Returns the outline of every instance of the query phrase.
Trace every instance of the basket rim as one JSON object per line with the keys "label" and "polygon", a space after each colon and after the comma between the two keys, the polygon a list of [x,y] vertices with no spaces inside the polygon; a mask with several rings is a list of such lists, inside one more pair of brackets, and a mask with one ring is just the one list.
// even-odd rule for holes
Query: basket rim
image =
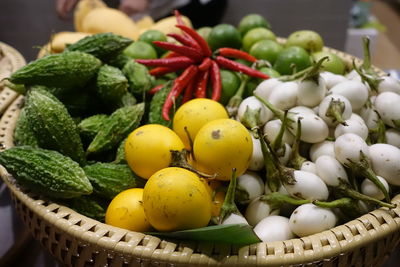
{"label": "basket rim", "polygon": [[[375,242],[388,236],[400,230],[400,193],[391,200],[399,206],[391,210],[383,208],[372,211],[356,219],[323,232],[305,237],[282,241],[266,242],[240,247],[224,244],[205,244],[176,240],[161,239],[157,237],[114,227],[87,217],[65,206],[47,200],[35,194],[31,193],[17,184],[14,178],[0,165],[0,175],[14,196],[33,212],[61,233],[69,235],[77,242],[94,247],[101,251],[125,257],[146,260],[152,262],[177,264],[181,263],[216,265],[244,264],[259,265],[286,265],[301,264],[333,259],[341,255],[346,254],[371,242]],[[25,97],[20,94],[8,108],[0,120],[0,151],[13,146],[12,138],[16,120]],[[341,57],[354,58],[358,64],[362,61],[343,52],[330,48],[323,48],[327,51],[333,52]]]}

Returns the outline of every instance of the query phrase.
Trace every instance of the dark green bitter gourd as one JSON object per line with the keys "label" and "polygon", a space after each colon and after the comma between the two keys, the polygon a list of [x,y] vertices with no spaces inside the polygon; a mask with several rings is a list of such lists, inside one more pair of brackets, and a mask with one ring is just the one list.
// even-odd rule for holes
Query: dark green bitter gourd
{"label": "dark green bitter gourd", "polygon": [[81,52],[74,51],[72,52],[67,52],[59,54],[50,55],[31,62],[13,73],[9,79],[13,84],[38,85],[43,85],[51,87],[59,87],[63,88],[78,87],[84,86],[89,80],[95,76],[102,63],[99,59],[89,54]]}
{"label": "dark green bitter gourd", "polygon": [[119,193],[125,190],[130,188],[134,188],[138,186],[137,180],[139,179],[131,170],[128,165],[124,164],[103,163],[99,162],[91,165],[88,165],[83,168],[89,180],[93,186],[93,189],[96,194],[103,197],[111,199],[115,197]]}
{"label": "dark green bitter gourd", "polygon": [[87,53],[92,55],[104,61],[110,60],[114,58],[123,50],[133,42],[133,40],[124,37],[113,33],[99,33],[84,38],[75,43],[68,46],[66,50],[69,51],[78,51]]}
{"label": "dark green bitter gourd", "polygon": [[93,190],[92,186],[85,173],[78,163],[56,151],[49,150],[27,146],[18,146],[6,150],[0,153],[0,164],[4,166],[9,173],[19,182],[25,185],[34,192],[42,194],[49,197],[60,198],[71,198],[83,195],[91,194]]}
{"label": "dark green bitter gourd", "polygon": [[55,97],[50,93],[42,89],[35,89],[28,92],[26,103],[26,116],[30,123],[31,128],[34,133],[40,147],[57,151],[61,153],[82,165],[85,163],[85,155],[81,139],[79,135],[78,129],[74,121],[63,104]]}
{"label": "dark green bitter gourd", "polygon": [[14,132],[13,140],[15,145],[21,146],[25,145],[33,147],[38,147],[38,141],[34,133],[31,128],[30,123],[26,115],[26,109],[22,108],[20,112],[19,116],[17,120],[16,125]]}
{"label": "dark green bitter gourd", "polygon": [[129,106],[123,107],[118,109],[109,116],[105,122],[103,127],[98,133],[88,147],[86,153],[87,155],[92,154],[108,151],[112,149],[117,147],[123,139],[127,137],[129,133],[139,126],[141,120],[144,113],[144,103],[140,103],[133,106]]}
{"label": "dark green bitter gourd", "polygon": [[92,116],[91,116],[84,119],[78,124],[78,129],[81,136],[89,140],[92,140],[102,128],[104,124],[108,117],[108,115],[104,114],[97,114]]}

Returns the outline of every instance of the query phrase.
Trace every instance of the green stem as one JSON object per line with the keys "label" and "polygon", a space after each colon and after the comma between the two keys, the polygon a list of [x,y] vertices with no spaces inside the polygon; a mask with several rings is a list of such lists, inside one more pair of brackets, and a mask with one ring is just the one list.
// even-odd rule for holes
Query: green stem
{"label": "green stem", "polygon": [[355,170],[355,171],[368,179],[374,183],[383,193],[385,197],[385,201],[390,204],[390,198],[389,193],[373,171],[369,163],[368,159],[361,150],[360,152],[360,161],[356,163],[357,162],[351,162],[350,167]]}
{"label": "green stem", "polygon": [[400,119],[398,120],[393,120],[393,123],[396,129],[399,130],[400,130]]}
{"label": "green stem", "polygon": [[270,205],[272,209],[279,209],[281,208],[283,204],[289,204],[297,206],[310,203],[312,202],[310,200],[293,198],[293,197],[278,192],[274,192],[267,195],[262,195],[260,198],[261,201],[264,201]]}
{"label": "green stem", "polygon": [[229,101],[227,106],[226,106],[229,116],[232,117],[236,116],[238,108],[243,99],[243,95],[247,84],[250,78],[246,75],[243,75],[241,81],[241,83],[239,87],[234,96],[231,97]]}
{"label": "green stem", "polygon": [[329,104],[329,106],[327,110],[325,115],[328,117],[332,118],[334,122],[336,121],[346,126],[345,120],[344,120],[342,116],[345,109],[345,103],[343,102],[339,99],[336,100],[332,98]]}
{"label": "green stem", "polygon": [[299,170],[304,162],[307,161],[306,158],[302,157],[299,152],[300,148],[301,128],[301,120],[302,119],[298,118],[297,123],[297,129],[295,139],[295,141],[292,147],[292,150],[289,161],[288,165],[294,168],[294,169]]}
{"label": "green stem", "polygon": [[315,82],[316,84],[320,84],[319,83],[320,70],[323,62],[324,61],[330,58],[328,56],[324,56],[326,57],[321,58],[317,63],[312,66],[311,70],[308,71],[302,80],[311,80]]}
{"label": "green stem", "polygon": [[254,137],[257,138],[258,138],[258,130],[260,126],[260,118],[261,108],[254,110],[255,109],[250,109],[247,105],[246,110],[241,120],[241,123],[246,127],[252,131]]}
{"label": "green stem", "polygon": [[348,208],[354,205],[354,200],[350,198],[345,197],[343,198],[337,199],[329,202],[314,200],[312,203],[317,206],[324,208],[332,209],[333,208],[339,208],[348,207]]}
{"label": "green stem", "polygon": [[225,197],[223,204],[222,203],[219,219],[219,224],[221,224],[229,215],[233,213],[237,214],[241,214],[240,213],[235,203],[235,195],[237,184],[236,170],[234,167],[232,170],[232,176]]}
{"label": "green stem", "polygon": [[339,185],[339,189],[342,191],[348,196],[354,199],[360,200],[373,203],[379,205],[383,207],[386,207],[391,209],[396,208],[396,204],[388,203],[384,202],[369,196],[362,194],[357,191],[352,189],[347,186],[341,185]]}
{"label": "green stem", "polygon": [[[279,131],[278,134],[271,144],[271,147],[275,152],[282,147],[282,142],[283,136],[287,126],[288,121],[287,117],[288,111],[285,111],[284,114],[283,120]],[[285,147],[284,144],[283,146]]]}
{"label": "green stem", "polygon": [[264,160],[264,164],[266,171],[266,181],[271,191],[272,192],[276,192],[279,190],[280,184],[280,180],[278,179],[279,175],[279,171],[274,162],[273,156],[271,154],[262,133],[261,129],[258,129],[258,134],[261,146],[261,148]]}
{"label": "green stem", "polygon": [[362,66],[364,70],[370,70],[372,65],[371,64],[370,50],[369,47],[370,41],[368,36],[363,36],[362,41],[363,39],[363,53],[364,59],[363,57],[363,62]]}
{"label": "green stem", "polygon": [[313,66],[310,66],[303,70],[291,75],[285,75],[278,78],[280,81],[284,82],[296,80],[302,77],[303,76],[313,68]]}
{"label": "green stem", "polygon": [[272,113],[282,121],[284,120],[285,112],[277,108],[269,102],[258,96],[259,95],[254,94],[255,97],[269,109],[270,109]]}
{"label": "green stem", "polygon": [[202,177],[213,179],[217,175],[210,175],[199,171],[187,162],[187,158],[189,151],[185,149],[181,150],[183,151],[174,150],[170,150],[171,156],[171,162],[169,166],[172,167],[178,167],[186,169],[195,173]]}

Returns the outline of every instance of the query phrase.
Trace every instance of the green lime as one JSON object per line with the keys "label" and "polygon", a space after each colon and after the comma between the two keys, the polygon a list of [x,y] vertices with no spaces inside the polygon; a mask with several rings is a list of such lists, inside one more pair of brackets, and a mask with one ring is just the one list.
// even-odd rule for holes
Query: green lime
{"label": "green lime", "polygon": [[345,71],[345,64],[341,58],[335,54],[329,52],[325,52],[321,51],[322,52],[317,52],[312,54],[312,56],[315,61],[319,61],[322,58],[328,56],[328,59],[323,62],[322,65],[323,70],[325,70],[333,73],[342,75]]}
{"label": "green lime", "polygon": [[[257,78],[253,78],[249,80],[246,86],[245,93],[245,97],[252,96],[255,89],[263,80],[264,79]],[[277,71],[271,68],[265,67],[263,67],[259,69],[258,70],[266,74],[271,78],[276,78],[281,76]]]}
{"label": "green lime", "polygon": [[274,64],[274,69],[283,75],[291,75],[294,71],[296,72],[300,71],[310,66],[311,64],[310,56],[304,48],[296,46],[290,46],[292,47],[285,48],[279,53],[277,58]]}
{"label": "green lime", "polygon": [[267,60],[268,61],[273,65],[275,61],[279,52],[283,49],[283,47],[275,41],[271,40],[261,40],[252,45],[250,50],[249,53],[256,58],[259,59]]}
{"label": "green lime", "polygon": [[219,48],[224,47],[229,47],[239,49],[242,45],[240,33],[238,31],[235,27],[229,24],[219,24],[213,28],[209,34],[208,38],[208,42],[210,46],[213,51]]}
{"label": "green lime", "polygon": [[148,43],[153,46],[153,47],[156,51],[158,55],[159,56],[163,54],[166,50],[159,47],[153,44],[153,41],[167,41],[167,37],[166,36],[163,32],[156,30],[147,30],[139,36],[139,41],[142,41]]}
{"label": "green lime", "polygon": [[202,27],[198,29],[197,28],[197,33],[200,34],[208,43],[208,37],[212,29],[211,27]]}
{"label": "green lime", "polygon": [[231,97],[235,94],[238,89],[240,85],[240,79],[238,75],[234,72],[226,70],[220,70],[222,87],[221,97],[219,102],[224,105],[226,105]]}
{"label": "green lime", "polygon": [[238,29],[241,35],[243,36],[250,30],[254,28],[261,27],[269,29],[271,28],[269,22],[262,16],[258,14],[248,14],[241,19],[238,26]]}
{"label": "green lime", "polygon": [[298,46],[303,48],[309,52],[311,52],[309,53],[321,51],[324,45],[323,39],[322,38],[317,32],[309,30],[299,30],[301,31],[297,31],[290,34],[285,44],[286,47],[293,46]]}
{"label": "green lime", "polygon": [[136,59],[156,59],[157,57],[157,53],[153,46],[149,44],[146,42],[140,41],[136,41],[127,47],[123,52],[123,53],[131,58]]}
{"label": "green lime", "polygon": [[276,35],[270,30],[265,28],[257,27],[259,28],[254,28],[248,31],[244,36],[242,42],[242,46],[245,51],[249,51],[251,49],[252,45],[259,41],[264,40],[276,40]]}

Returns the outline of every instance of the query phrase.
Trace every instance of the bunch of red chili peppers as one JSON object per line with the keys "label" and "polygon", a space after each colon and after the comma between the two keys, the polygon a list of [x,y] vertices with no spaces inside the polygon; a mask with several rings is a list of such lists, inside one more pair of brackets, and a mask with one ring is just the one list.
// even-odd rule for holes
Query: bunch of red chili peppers
{"label": "bunch of red chili peppers", "polygon": [[[173,105],[176,98],[185,90],[182,101],[185,102],[192,99],[193,95],[197,98],[202,98],[206,97],[207,87],[208,81],[211,80],[212,90],[212,94],[211,99],[217,101],[220,99],[222,87],[220,73],[220,68],[225,68],[230,70],[237,71],[256,78],[269,79],[268,75],[242,64],[226,58],[227,57],[246,60],[254,63],[257,59],[243,51],[231,48],[219,48],[215,57],[212,52],[206,40],[193,29],[185,25],[178,11],[174,11],[178,23],[177,27],[183,31],[182,35],[173,33],[167,34],[183,45],[166,42],[156,41],[152,42],[159,47],[171,51],[167,57],[159,59],[141,59],[136,61],[147,66],[152,66],[156,67],[149,72],[156,77],[172,72],[185,69],[179,77],[175,79],[172,87],[166,99],[162,109],[162,115],[165,120],[170,121],[169,112]],[[152,89],[153,92],[162,87],[160,86]]]}

